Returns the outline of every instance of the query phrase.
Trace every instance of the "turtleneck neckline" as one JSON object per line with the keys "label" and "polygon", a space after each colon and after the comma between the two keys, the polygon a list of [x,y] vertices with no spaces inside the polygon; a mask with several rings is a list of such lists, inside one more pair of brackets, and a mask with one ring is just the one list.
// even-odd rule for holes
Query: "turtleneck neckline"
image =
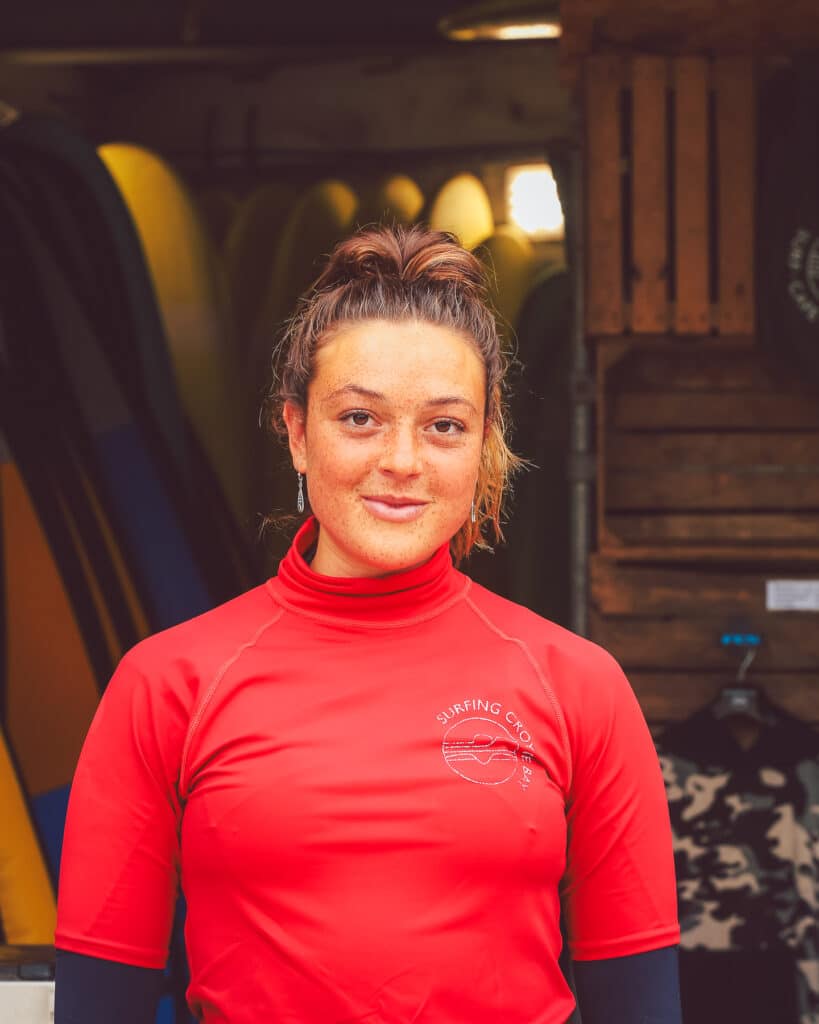
{"label": "turtleneck neckline", "polygon": [[428,561],[414,568],[380,577],[333,577],[316,573],[306,561],[305,554],[315,542],[318,534],[318,525],[314,517],[310,517],[300,528],[279,567],[278,574],[268,582],[268,588],[276,601],[290,610],[320,620],[363,625],[372,628],[409,624],[431,618],[447,608],[464,594],[470,585],[470,580],[454,568],[448,544],[441,546]]}

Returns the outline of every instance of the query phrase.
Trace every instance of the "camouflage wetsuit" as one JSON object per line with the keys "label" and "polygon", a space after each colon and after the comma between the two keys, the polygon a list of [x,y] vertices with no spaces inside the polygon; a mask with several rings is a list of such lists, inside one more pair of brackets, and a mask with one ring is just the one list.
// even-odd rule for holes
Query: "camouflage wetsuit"
{"label": "camouflage wetsuit", "polygon": [[750,750],[740,748],[727,726],[704,708],[685,722],[667,728],[657,742],[665,780],[674,837],[681,930],[681,971],[685,1020],[701,1024],[797,1024],[819,1024],[819,922],[817,916],[819,885],[819,736],[804,723],[771,705],[773,719]]}

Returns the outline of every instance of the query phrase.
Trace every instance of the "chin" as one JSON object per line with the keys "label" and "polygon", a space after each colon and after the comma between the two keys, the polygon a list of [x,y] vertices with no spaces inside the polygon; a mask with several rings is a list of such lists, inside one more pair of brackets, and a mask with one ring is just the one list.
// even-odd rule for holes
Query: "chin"
{"label": "chin", "polygon": [[374,570],[379,574],[383,575],[408,570],[426,562],[433,556],[439,545],[434,547],[420,546],[393,552],[378,552],[373,558],[371,554],[371,563]]}
{"label": "chin", "polygon": [[[331,522],[332,526],[324,526],[330,540],[330,550],[336,552],[333,558],[335,565],[340,561],[347,567],[344,574],[368,576],[381,576],[409,570],[428,561],[440,547],[448,543],[461,524],[457,522],[451,531],[439,523],[412,524],[390,524],[368,517],[355,516],[345,520],[336,514],[335,518],[328,516],[324,523]],[[339,575],[336,569],[327,569],[328,575]],[[316,513],[318,521],[322,523],[322,517]]]}
{"label": "chin", "polygon": [[448,537],[432,539],[426,543],[415,538],[404,541],[394,537],[378,538],[373,536],[370,543],[359,552],[362,559],[369,562],[373,569],[380,574],[399,572],[415,567],[429,560],[442,545],[448,542]]}

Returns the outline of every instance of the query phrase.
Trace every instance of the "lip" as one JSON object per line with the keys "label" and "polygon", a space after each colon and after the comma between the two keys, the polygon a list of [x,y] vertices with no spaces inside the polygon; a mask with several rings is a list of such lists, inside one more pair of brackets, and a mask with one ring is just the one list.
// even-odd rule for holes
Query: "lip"
{"label": "lip", "polygon": [[363,496],[362,501],[369,512],[376,518],[390,522],[407,522],[415,520],[421,516],[428,503],[424,501],[387,495],[378,496]]}

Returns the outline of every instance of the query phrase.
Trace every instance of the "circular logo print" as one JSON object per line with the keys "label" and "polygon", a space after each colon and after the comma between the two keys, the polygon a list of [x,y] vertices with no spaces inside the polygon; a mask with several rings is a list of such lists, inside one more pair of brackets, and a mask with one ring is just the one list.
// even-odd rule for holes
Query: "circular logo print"
{"label": "circular logo print", "polygon": [[803,317],[811,324],[816,324],[819,319],[819,238],[806,228],[798,227],[793,235],[789,244],[787,259],[788,277],[787,290],[790,297]]}
{"label": "circular logo print", "polygon": [[459,721],[451,726],[444,736],[442,748],[445,761],[452,771],[468,781],[488,785],[496,785],[509,781],[517,770],[519,759],[519,750],[517,742],[512,733],[496,720],[482,717],[472,717]]}
{"label": "circular logo print", "polygon": [[810,290],[815,300],[819,301],[819,237],[815,237],[809,247],[805,263],[805,269],[804,276]]}

